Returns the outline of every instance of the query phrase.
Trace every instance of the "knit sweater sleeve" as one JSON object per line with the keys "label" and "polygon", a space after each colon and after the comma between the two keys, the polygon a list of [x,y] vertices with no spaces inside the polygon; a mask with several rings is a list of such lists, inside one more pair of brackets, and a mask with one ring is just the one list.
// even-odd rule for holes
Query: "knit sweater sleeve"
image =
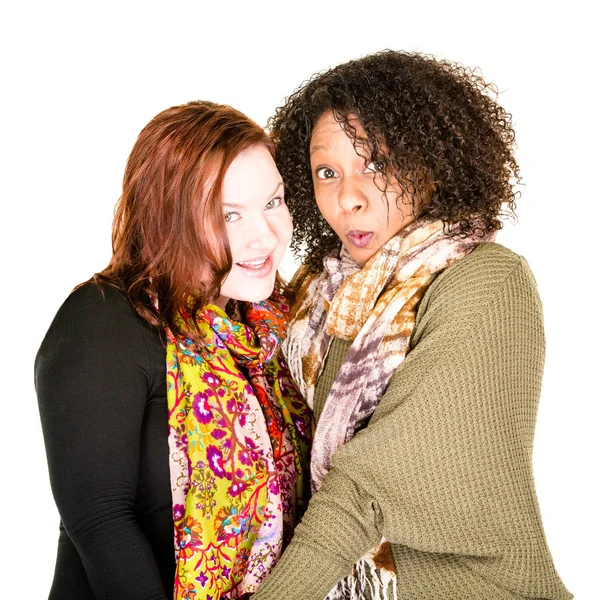
{"label": "knit sweater sleeve", "polygon": [[77,550],[95,598],[109,600],[124,598],[131,600],[167,600],[153,550],[137,520],[135,511],[140,463],[140,443],[151,370],[148,353],[135,312],[126,298],[111,286],[106,285],[102,294],[96,285],[86,285],[73,293],[59,310],[38,352],[35,367],[35,379],[53,494],[65,529]]}
{"label": "knit sweater sleeve", "polygon": [[338,580],[349,573],[356,560],[384,537],[392,543],[399,598],[571,598],[554,569],[544,536],[533,483],[531,460],[534,429],[544,361],[544,339],[541,306],[531,271],[523,259],[493,244],[484,252],[475,252],[438,277],[423,299],[410,353],[394,375],[368,425],[336,453],[321,489],[315,494],[293,540],[274,572],[255,596],[256,600],[322,600]]}

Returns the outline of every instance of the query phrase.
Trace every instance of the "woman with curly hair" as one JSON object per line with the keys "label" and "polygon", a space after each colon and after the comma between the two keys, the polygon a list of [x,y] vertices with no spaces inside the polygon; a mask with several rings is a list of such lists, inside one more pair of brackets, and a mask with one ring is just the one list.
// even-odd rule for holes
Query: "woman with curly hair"
{"label": "woman with curly hair", "polygon": [[189,600],[195,598],[240,598],[255,591],[274,565],[306,501],[311,416],[276,351],[285,332],[287,308],[276,272],[293,229],[269,138],[257,124],[231,107],[205,102],[193,102],[160,112],[141,132],[128,161],[113,227],[113,255],[108,267],[74,290],[59,310],[38,352],[34,370],[53,493],[62,520],[51,600]]}
{"label": "woman with curly hair", "polygon": [[533,277],[524,259],[493,241],[503,212],[513,212],[519,172],[513,153],[514,136],[510,115],[495,102],[494,88],[475,73],[456,64],[417,54],[385,51],[322,72],[295,92],[270,122],[294,224],[293,247],[305,259],[291,285],[295,296],[289,335],[283,347],[290,369],[318,420],[310,463],[313,497],[291,544],[255,600],[388,599],[424,600],[571,599],[556,571],[544,535],[533,481],[531,455],[544,359],[542,309]]}

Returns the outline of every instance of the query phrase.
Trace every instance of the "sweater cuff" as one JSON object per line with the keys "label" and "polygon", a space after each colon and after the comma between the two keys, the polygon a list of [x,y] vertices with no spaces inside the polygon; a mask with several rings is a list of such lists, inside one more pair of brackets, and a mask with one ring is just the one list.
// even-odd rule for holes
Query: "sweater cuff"
{"label": "sweater cuff", "polygon": [[336,561],[335,558],[305,544],[292,541],[272,573],[268,575],[258,592],[252,596],[252,600],[323,600],[335,584],[350,572],[346,561]]}

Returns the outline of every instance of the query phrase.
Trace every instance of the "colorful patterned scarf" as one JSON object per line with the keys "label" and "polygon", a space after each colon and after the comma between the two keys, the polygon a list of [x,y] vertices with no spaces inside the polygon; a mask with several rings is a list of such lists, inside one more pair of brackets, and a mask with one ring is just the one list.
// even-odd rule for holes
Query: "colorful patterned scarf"
{"label": "colorful patterned scarf", "polygon": [[[338,448],[351,439],[357,430],[365,426],[384,393],[391,377],[408,352],[419,303],[428,287],[438,273],[469,253],[482,241],[492,241],[493,233],[485,237],[455,237],[445,232],[442,222],[424,218],[415,221],[386,243],[361,270],[345,248],[324,260],[324,272],[312,276],[301,273],[296,276],[298,306],[283,348],[291,373],[312,408],[315,386],[323,368],[332,339],[336,337],[353,341],[332,386],[316,429],[311,458],[311,485],[313,492],[318,490],[330,468],[332,456]],[[383,563],[392,564],[389,544],[383,542],[358,562],[351,576],[340,582],[328,595],[327,600],[363,597],[359,591],[366,585],[378,588],[371,591],[374,598],[387,597],[388,582],[396,583],[393,571],[381,568]],[[366,578],[366,568],[371,572],[371,578]]]}
{"label": "colorful patterned scarf", "polygon": [[[180,343],[167,329],[167,394],[169,413],[170,466],[175,530],[176,570],[174,600],[217,600],[221,598],[238,598],[255,590],[272,569],[308,500],[308,459],[312,426],[310,412],[294,386],[281,356],[276,350],[285,333],[286,319],[282,297],[274,294],[277,303],[269,301],[240,305],[243,322],[232,320],[218,307],[210,305],[203,310],[196,324],[203,342],[200,348],[188,339]],[[178,324],[189,322],[190,315],[183,309]]]}

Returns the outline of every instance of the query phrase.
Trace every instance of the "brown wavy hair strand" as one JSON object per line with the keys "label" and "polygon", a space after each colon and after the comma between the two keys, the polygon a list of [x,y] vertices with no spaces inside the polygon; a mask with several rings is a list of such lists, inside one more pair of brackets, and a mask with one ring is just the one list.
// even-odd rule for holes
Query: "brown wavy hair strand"
{"label": "brown wavy hair strand", "polygon": [[[149,323],[156,326],[168,326],[176,336],[196,338],[194,318],[204,306],[219,297],[221,283],[232,267],[232,262],[221,202],[221,192],[224,176],[232,161],[242,152],[258,144],[264,144],[274,156],[273,144],[262,128],[240,112],[230,107],[205,101],[195,101],[168,109],[155,116],[141,131],[128,160],[123,181],[123,192],[116,207],[112,235],[113,256],[108,266],[92,278],[97,284],[108,283],[122,290],[138,313]],[[175,315],[184,303],[190,308],[191,319],[183,331],[176,324]]]}

